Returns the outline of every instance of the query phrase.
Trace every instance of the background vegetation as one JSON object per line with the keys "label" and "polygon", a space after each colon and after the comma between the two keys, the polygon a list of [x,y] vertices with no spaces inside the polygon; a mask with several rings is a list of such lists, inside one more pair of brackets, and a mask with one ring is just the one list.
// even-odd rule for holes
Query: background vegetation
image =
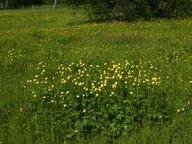
{"label": "background vegetation", "polygon": [[[192,0],[168,0],[170,1],[164,0],[112,0],[59,0],[58,3],[59,4],[70,6],[71,5],[76,6],[80,6],[87,10],[88,11],[90,16],[95,20],[104,21],[102,20],[131,21],[140,18],[147,20],[148,20],[152,18],[170,18],[183,17],[190,16],[192,13]],[[9,8],[20,8],[25,6],[25,7],[33,5],[52,4],[54,3],[54,0],[13,0],[8,2],[9,4]],[[5,2],[5,0],[1,0],[0,2]]]}

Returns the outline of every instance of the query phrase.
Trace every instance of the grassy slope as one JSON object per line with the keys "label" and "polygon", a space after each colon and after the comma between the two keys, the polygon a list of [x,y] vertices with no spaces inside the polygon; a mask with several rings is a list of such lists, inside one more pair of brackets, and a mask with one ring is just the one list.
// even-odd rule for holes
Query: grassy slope
{"label": "grassy slope", "polygon": [[[186,106],[188,102],[191,102],[192,91],[192,87],[189,83],[192,79],[192,75],[191,71],[192,67],[192,45],[191,41],[192,35],[192,19],[176,20],[156,20],[149,22],[124,23],[120,22],[95,24],[97,23],[86,23],[87,19],[82,12],[78,12],[66,9],[67,10],[14,11],[1,11],[0,14],[0,104],[2,113],[1,118],[6,121],[5,117],[7,117],[6,108],[9,105],[19,109],[24,102],[32,96],[23,86],[26,80],[33,78],[37,72],[36,65],[40,62],[49,63],[54,66],[62,63],[67,64],[81,60],[95,64],[102,62],[109,62],[112,60],[120,62],[126,59],[136,66],[141,63],[146,64],[151,63],[160,70],[159,75],[164,81],[161,88],[163,90],[171,88],[169,92],[169,96],[167,100],[175,109],[175,119],[173,127],[168,127],[164,126],[160,129],[151,129],[147,123],[139,132],[134,132],[129,136],[126,135],[117,140],[117,143],[127,143],[127,139],[131,143],[168,143],[172,140],[172,143],[188,143],[192,142],[190,135],[192,134],[191,128],[191,106],[186,112],[179,114],[176,110]],[[8,140],[17,143],[25,143],[30,140],[23,137],[31,135],[29,130],[25,135],[21,134],[22,129],[18,127],[19,120],[18,119],[21,115],[19,111],[9,118],[9,123],[3,124],[1,128],[0,142]],[[106,142],[105,137],[101,142]],[[46,144],[47,138],[43,139]],[[96,144],[99,139],[95,138]]]}

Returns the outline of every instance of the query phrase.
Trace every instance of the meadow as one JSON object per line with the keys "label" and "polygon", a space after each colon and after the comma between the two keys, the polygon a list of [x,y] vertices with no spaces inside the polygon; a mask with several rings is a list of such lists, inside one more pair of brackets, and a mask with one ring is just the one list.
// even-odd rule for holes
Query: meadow
{"label": "meadow", "polygon": [[154,19],[150,21],[120,22],[106,22],[100,23],[90,22],[86,12],[79,10],[73,10],[65,8],[54,10],[47,9],[35,10],[0,10],[0,144],[24,144],[28,143],[47,144],[119,144],[188,144],[192,143],[192,57],[192,18],[167,20],[165,19]]}

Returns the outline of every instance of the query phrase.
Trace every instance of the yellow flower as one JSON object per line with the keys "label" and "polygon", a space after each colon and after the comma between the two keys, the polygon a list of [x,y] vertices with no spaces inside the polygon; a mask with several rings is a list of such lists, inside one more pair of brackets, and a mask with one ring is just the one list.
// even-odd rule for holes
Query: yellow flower
{"label": "yellow flower", "polygon": [[51,100],[51,103],[54,103],[54,100]]}
{"label": "yellow flower", "polygon": [[104,84],[102,84],[101,83],[100,88],[104,87]]}
{"label": "yellow flower", "polygon": [[190,84],[192,84],[192,81],[189,81]]}
{"label": "yellow flower", "polygon": [[122,75],[118,74],[119,79],[122,79]]}
{"label": "yellow flower", "polygon": [[81,96],[78,96],[80,95],[76,96],[78,98]]}
{"label": "yellow flower", "polygon": [[83,112],[85,113],[86,111],[84,108]]}
{"label": "yellow flower", "polygon": [[180,112],[179,108],[177,111],[178,112]]}
{"label": "yellow flower", "polygon": [[155,77],[152,78],[153,81],[157,81],[157,78]]}
{"label": "yellow flower", "polygon": [[65,107],[67,107],[67,104],[62,105]]}
{"label": "yellow flower", "polygon": [[27,80],[28,83],[32,82],[32,80]]}
{"label": "yellow flower", "polygon": [[116,93],[112,92],[111,91],[111,95],[114,95]]}
{"label": "yellow flower", "polygon": [[132,93],[134,92],[130,92],[130,95],[134,94]]}
{"label": "yellow flower", "polygon": [[153,80],[151,84],[154,85],[155,83]]}
{"label": "yellow flower", "polygon": [[81,82],[77,85],[82,86],[84,84]]}
{"label": "yellow flower", "polygon": [[23,110],[23,108],[18,109],[20,110],[21,113]]}
{"label": "yellow flower", "polygon": [[54,88],[56,86],[52,85],[51,84],[51,88]]}

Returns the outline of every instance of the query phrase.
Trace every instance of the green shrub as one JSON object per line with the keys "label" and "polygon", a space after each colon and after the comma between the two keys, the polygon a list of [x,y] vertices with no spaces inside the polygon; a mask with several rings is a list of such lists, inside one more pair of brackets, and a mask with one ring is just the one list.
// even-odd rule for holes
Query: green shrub
{"label": "green shrub", "polygon": [[97,20],[111,20],[130,21],[134,20],[138,18],[142,18],[146,19],[153,18],[169,18],[182,17],[191,15],[192,7],[192,1],[190,0],[168,0],[170,1],[164,0],[128,0],[85,0],[80,2],[77,0],[69,1],[65,0],[67,1],[63,1],[63,3],[68,4],[82,5],[83,4],[87,5],[86,8],[88,10],[91,17]]}
{"label": "green shrub", "polygon": [[80,60],[79,62],[68,65],[61,64],[53,71],[49,71],[49,65],[41,63],[38,64],[39,73],[32,79],[27,81],[29,90],[31,90],[33,97],[29,103],[29,108],[42,122],[45,117],[49,121],[55,123],[54,129],[58,127],[66,130],[62,132],[62,137],[64,134],[67,138],[71,138],[77,135],[85,137],[90,134],[96,134],[101,133],[108,137],[117,137],[121,135],[123,131],[130,132],[135,128],[133,127],[142,125],[143,120],[149,120],[155,123],[161,121],[171,121],[172,119],[170,113],[172,110],[167,101],[168,94],[167,91],[160,88],[161,83],[161,79],[158,75],[158,71],[151,65],[135,65],[128,62],[127,60],[123,63],[118,63],[114,62],[110,63],[98,64],[97,65],[85,63]]}

